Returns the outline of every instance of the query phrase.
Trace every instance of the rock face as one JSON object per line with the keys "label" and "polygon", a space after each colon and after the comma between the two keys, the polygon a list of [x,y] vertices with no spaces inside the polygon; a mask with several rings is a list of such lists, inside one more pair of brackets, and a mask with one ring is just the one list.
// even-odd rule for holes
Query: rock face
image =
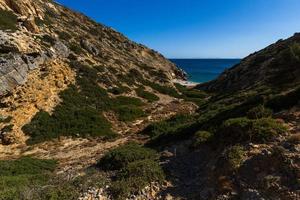
{"label": "rock face", "polygon": [[[79,60],[89,60],[95,65],[101,65],[117,69],[120,73],[128,71],[133,68],[143,71],[148,71],[151,75],[153,71],[157,71],[165,73],[168,79],[167,82],[174,78],[184,78],[184,73],[177,69],[175,65],[170,62],[158,53],[143,46],[130,41],[121,34],[109,28],[94,22],[82,15],[71,11],[51,1],[15,0],[0,0],[0,9],[12,11],[18,18],[18,24],[15,24],[19,30],[13,33],[1,29],[0,34],[1,71],[0,78],[0,95],[3,95],[17,86],[26,82],[26,77],[28,72],[42,65],[46,59],[56,59],[58,54],[60,58],[67,58],[72,51],[74,57]],[[118,80],[111,75],[110,79]],[[31,45],[24,48],[27,43]],[[155,78],[150,75],[149,78]]]}
{"label": "rock face", "polygon": [[26,83],[27,77],[30,71],[38,68],[48,60],[56,58],[65,58],[69,56],[70,51],[61,41],[56,41],[51,50],[45,51],[25,53],[20,51],[17,43],[12,42],[13,40],[11,36],[0,30],[0,50],[1,54],[0,59],[0,96],[10,92],[17,86]]}
{"label": "rock face", "polygon": [[272,87],[279,87],[284,84],[291,83],[295,85],[300,83],[300,34],[298,33],[286,40],[279,40],[277,43],[273,44],[266,48],[247,57],[241,61],[241,63],[227,70],[218,77],[217,79],[207,83],[199,85],[198,88],[211,91],[234,91],[258,87],[264,85],[268,85]]}
{"label": "rock face", "polygon": [[127,88],[131,90],[130,96],[137,96],[134,90],[145,85],[145,83],[154,83],[174,88],[172,79],[185,79],[185,73],[179,69],[172,63],[157,52],[137,43],[133,42],[113,29],[97,23],[83,15],[72,11],[50,0],[0,0],[0,116],[14,116],[11,122],[14,126],[5,139],[1,138],[1,130],[6,124],[0,122],[0,141],[15,141],[13,136],[20,135],[20,141],[25,142],[22,127],[32,119],[36,113],[42,110],[51,111],[59,102],[59,93],[75,82],[82,74],[80,66],[84,66],[92,71],[89,78],[96,78],[98,86],[105,90],[116,87],[121,88]]}

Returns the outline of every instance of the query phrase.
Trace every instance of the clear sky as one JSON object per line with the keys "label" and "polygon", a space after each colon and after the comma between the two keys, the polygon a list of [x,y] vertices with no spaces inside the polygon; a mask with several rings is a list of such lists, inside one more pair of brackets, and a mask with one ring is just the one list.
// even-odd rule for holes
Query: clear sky
{"label": "clear sky", "polygon": [[144,44],[160,52],[169,58],[241,58],[270,44],[282,38],[286,38],[292,35],[296,32],[300,32],[300,0],[56,0],[61,4],[81,12],[92,18],[96,21],[111,27],[121,32],[134,41]]}

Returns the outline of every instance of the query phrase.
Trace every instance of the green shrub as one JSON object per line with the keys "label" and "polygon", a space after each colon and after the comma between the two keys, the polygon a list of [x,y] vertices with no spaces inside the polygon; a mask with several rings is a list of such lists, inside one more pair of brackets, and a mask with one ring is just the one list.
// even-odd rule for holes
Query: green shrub
{"label": "green shrub", "polygon": [[148,141],[146,145],[148,146],[155,147],[162,145],[166,145],[176,141],[185,140],[191,137],[199,128],[195,123],[195,117],[192,115],[177,115],[167,120],[151,124],[144,129],[144,130],[139,133],[142,134],[150,136],[150,140]]}
{"label": "green shrub", "polygon": [[81,46],[74,42],[72,42],[69,46],[70,50],[74,52],[74,53],[79,55],[83,53],[84,51],[81,47]]}
{"label": "green shrub", "polygon": [[64,40],[68,42],[69,42],[70,39],[72,39],[72,36],[68,33],[64,31],[56,31],[57,35],[58,35],[59,39]]}
{"label": "green shrub", "polygon": [[114,110],[117,114],[120,121],[133,121],[139,118],[146,116],[145,112],[140,108],[134,105],[123,105],[115,108]]}
{"label": "green shrub", "polygon": [[56,39],[51,36],[46,34],[47,35],[43,35],[42,40],[42,41],[47,43],[51,45],[54,45],[56,41]]}
{"label": "green shrub", "polygon": [[190,124],[194,119],[192,116],[188,115],[176,115],[167,120],[159,122],[154,122],[156,123],[151,124],[144,129],[141,133],[142,134],[150,136],[150,137],[152,140],[157,138],[163,135],[170,135],[175,134],[177,130]]}
{"label": "green shrub", "polygon": [[57,33],[60,39],[63,40],[67,41],[68,42],[71,38],[72,40],[72,37],[69,33],[62,31],[57,31]]}
{"label": "green shrub", "polygon": [[294,58],[299,61],[300,59],[300,44],[296,43],[294,43],[290,46],[290,50]]}
{"label": "green shrub", "polygon": [[45,160],[37,159],[29,157],[22,157],[22,158],[15,160],[0,160],[0,176],[13,176],[29,174],[40,174],[45,172],[54,171],[54,170],[56,166],[57,162],[53,160]]}
{"label": "green shrub", "polygon": [[126,166],[130,163],[135,161],[147,159],[153,159],[157,157],[156,151],[146,148],[134,143],[129,143],[129,144],[121,146],[108,152],[98,163],[98,166],[103,169],[108,170],[118,170]]}
{"label": "green shrub", "polygon": [[280,110],[288,109],[300,103],[300,87],[286,94],[280,95],[275,96],[269,100],[266,104],[266,106],[277,112],[282,111]]}
{"label": "green shrub", "polygon": [[213,136],[213,134],[207,131],[200,131],[196,132],[193,139],[193,143],[192,145],[193,147],[197,147],[202,144],[205,143],[206,143],[212,140]]}
{"label": "green shrub", "polygon": [[38,194],[39,199],[59,200],[76,200],[79,198],[80,194],[80,193],[79,189],[73,186],[72,184],[68,183],[60,183],[58,184],[52,185],[43,187],[42,191]]}
{"label": "green shrub", "polygon": [[17,29],[17,17],[13,12],[5,10],[0,9],[0,29],[3,30],[7,30],[16,31]]}
{"label": "green shrub", "polygon": [[161,182],[165,179],[165,175],[164,172],[159,164],[155,161],[150,159],[145,159],[147,160],[141,160],[129,163],[129,164],[118,172],[117,177],[117,181],[113,183],[110,189],[113,195],[118,199],[124,199],[130,194],[138,192],[144,188],[149,184],[152,182],[156,181]]}
{"label": "green shrub", "polygon": [[7,123],[11,122],[12,118],[11,116],[6,117],[0,116],[0,123]]}
{"label": "green shrub", "polygon": [[153,69],[149,68],[151,69],[147,69],[147,71],[151,77],[155,77],[162,81],[167,80],[168,80],[168,78],[166,74],[163,70],[159,70]]}
{"label": "green shrub", "polygon": [[43,187],[41,186],[46,185],[50,178],[51,174],[54,170],[56,166],[56,161],[52,160],[43,160],[27,157],[23,157],[16,160],[0,160],[0,200],[6,200],[29,199],[39,199],[37,198],[31,198],[29,197],[25,198],[26,191],[30,191],[34,188]]}
{"label": "green shrub", "polygon": [[48,25],[48,26],[52,24],[52,20],[46,15],[45,15],[43,20],[38,17],[35,17],[35,22],[37,26],[39,26]]}
{"label": "green shrub", "polygon": [[83,137],[95,137],[112,138],[117,136],[111,129],[111,125],[103,115],[103,111],[114,111],[119,117],[120,121],[131,121],[146,115],[141,108],[144,104],[140,99],[131,97],[119,96],[115,98],[110,98],[106,90],[100,87],[99,84],[101,78],[98,74],[98,70],[96,68],[87,66],[79,62],[71,62],[70,65],[77,73],[76,81],[76,85],[71,85],[65,90],[60,93],[61,103],[55,107],[51,116],[48,112],[41,111],[35,115],[29,124],[25,125],[22,129],[27,135],[31,136],[27,142],[30,144],[41,142],[62,136]]}
{"label": "green shrub", "polygon": [[146,159],[144,160],[140,160],[129,163],[128,165],[120,170],[117,175],[117,179],[121,180],[123,179],[127,179],[133,177],[142,177],[145,181],[145,182],[149,183],[153,181],[163,180],[165,177],[164,178],[164,173],[160,166],[156,161],[150,159]]}
{"label": "green shrub", "polygon": [[11,132],[13,130],[13,126],[15,125],[12,124],[11,124],[4,126],[1,130],[1,132],[6,132],[4,133]]}
{"label": "green shrub", "polygon": [[271,117],[273,113],[273,111],[271,109],[267,108],[262,105],[260,105],[251,109],[247,112],[247,117],[250,119],[255,119]]}
{"label": "green shrub", "polygon": [[121,96],[119,96],[114,99],[113,100],[113,104],[116,105],[128,105],[141,106],[145,105],[140,99],[133,97]]}
{"label": "green shrub", "polygon": [[118,86],[120,87],[114,87],[107,90],[108,92],[114,94],[115,95],[119,95],[130,91],[130,88],[122,86]]}
{"label": "green shrub", "polygon": [[288,131],[287,127],[283,124],[273,119],[269,118],[261,118],[263,119],[254,120],[253,125],[253,130],[252,130],[255,135],[253,139],[256,140],[254,139],[261,141],[266,141],[270,140],[279,134],[282,134]]}
{"label": "green shrub", "polygon": [[226,160],[231,168],[234,169],[238,169],[243,162],[244,161],[246,152],[243,147],[239,145],[237,145],[230,147],[226,152]]}
{"label": "green shrub", "polygon": [[286,127],[282,124],[271,118],[264,118],[252,120],[247,118],[235,118],[233,119],[226,120],[223,124],[222,128],[218,132],[218,137],[226,142],[232,143],[247,142],[264,142],[268,141],[272,139],[279,134],[281,134],[287,131]]}
{"label": "green shrub", "polygon": [[135,90],[138,96],[147,100],[150,102],[154,102],[159,100],[159,97],[156,95],[150,92],[144,90],[144,89],[140,87]]}
{"label": "green shrub", "polygon": [[102,114],[102,111],[108,108],[110,102],[106,91],[93,83],[92,79],[81,78],[76,81],[80,87],[72,86],[60,93],[62,101],[58,106],[56,106],[52,114],[42,111],[36,114],[29,124],[25,125],[22,129],[27,135],[31,136],[27,143],[33,144],[62,136],[87,137],[91,136],[94,137],[102,136],[100,137],[111,138],[117,136],[111,129],[111,124],[106,120]]}
{"label": "green shrub", "polygon": [[175,83],[176,88],[186,97],[189,98],[199,98],[203,99],[203,98],[207,97],[207,94],[203,91],[196,89],[188,88],[185,86],[181,85],[177,83]]}
{"label": "green shrub", "polygon": [[168,95],[176,98],[180,98],[180,95],[178,93],[173,87],[169,86],[165,86],[152,82],[145,80],[142,81],[143,84],[148,86],[162,94]]}

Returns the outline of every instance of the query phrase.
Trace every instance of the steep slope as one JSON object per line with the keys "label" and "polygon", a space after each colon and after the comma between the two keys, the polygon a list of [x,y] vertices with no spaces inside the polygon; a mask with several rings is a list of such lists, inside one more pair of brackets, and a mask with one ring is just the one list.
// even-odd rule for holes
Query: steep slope
{"label": "steep slope", "polygon": [[300,34],[298,33],[288,39],[279,41],[260,51],[250,55],[241,61],[241,63],[224,72],[215,80],[198,86],[198,88],[211,91],[235,91],[254,88],[265,85],[276,88],[281,87],[286,87],[290,84],[296,85],[300,83]]}
{"label": "steep slope", "polygon": [[215,80],[196,86],[208,93],[203,98],[195,115],[191,116],[187,119],[181,118],[175,118],[152,124],[144,130],[143,133],[151,138],[146,145],[161,151],[162,155],[162,161],[165,171],[168,175],[169,186],[162,189],[161,194],[176,199],[240,199],[244,200],[257,199],[274,199],[295,200],[299,199],[300,161],[300,84],[299,80],[300,64],[300,35],[296,34],[287,40],[281,40],[265,49],[251,55],[241,61],[241,63],[227,70]]}
{"label": "steep slope", "polygon": [[[115,115],[119,115],[120,121],[127,120],[125,117],[135,119],[143,115],[141,109],[142,103],[133,103],[128,101],[158,101],[160,93],[173,96],[178,95],[172,84],[172,79],[184,79],[185,75],[172,63],[166,59],[160,54],[142,45],[133,42],[114,30],[91,20],[83,15],[72,11],[50,0],[0,0],[0,7],[0,94],[1,98],[0,109],[0,117],[10,123],[0,123],[0,132],[2,143],[23,142],[29,138],[23,134],[40,137],[36,134],[47,132],[49,139],[58,137],[60,130],[65,135],[87,134],[92,135],[100,129],[111,129],[107,119],[115,119]],[[94,126],[91,130],[85,132],[84,128],[73,124],[80,123],[86,123],[89,118],[97,112],[102,113],[102,117],[96,119],[98,127]],[[57,124],[57,121],[74,121],[69,124],[64,124],[59,127],[47,127],[48,130],[41,128],[46,125],[39,123],[41,115],[45,117],[49,113],[47,124]],[[84,101],[76,102],[76,98],[90,98],[90,102]],[[139,99],[121,98],[114,98],[121,95],[140,98]],[[75,116],[79,113],[85,116],[80,119]],[[85,109],[76,112],[75,106]],[[25,130],[24,125],[30,123]],[[79,128],[71,130],[75,125]],[[33,122],[29,123],[34,116]],[[70,110],[70,106],[75,108]]]}

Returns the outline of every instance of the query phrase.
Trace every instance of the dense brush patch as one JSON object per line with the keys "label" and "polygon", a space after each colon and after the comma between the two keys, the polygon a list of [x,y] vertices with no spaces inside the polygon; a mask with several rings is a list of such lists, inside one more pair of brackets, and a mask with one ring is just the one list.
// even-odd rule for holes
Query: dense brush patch
{"label": "dense brush patch", "polygon": [[16,31],[17,29],[17,17],[13,12],[5,10],[1,10],[0,8],[0,29],[3,30],[7,30]]}
{"label": "dense brush patch", "polygon": [[52,114],[50,114],[44,111],[40,111],[32,120],[31,122],[23,127],[23,131],[32,137],[28,141],[28,143],[37,143],[61,136],[86,137],[98,137],[111,138],[117,136],[111,129],[111,125],[105,118],[101,112],[111,110],[115,112],[121,121],[132,121],[140,117],[146,116],[144,112],[141,108],[144,104],[140,99],[131,97],[119,96],[115,98],[110,98],[106,90],[98,86],[99,78],[97,69],[83,65],[79,63],[73,63],[72,66],[76,69],[78,74],[76,82],[76,85],[72,85],[67,89],[59,94],[62,101],[58,106],[56,106]]}
{"label": "dense brush patch", "polygon": [[57,161],[53,160],[38,159],[29,157],[22,157],[15,160],[0,160],[0,200],[17,200],[21,199],[26,200],[38,199],[65,200],[75,200],[79,198],[81,191],[84,191],[91,187],[103,187],[105,183],[102,173],[95,169],[87,169],[84,174],[70,180],[66,180],[66,179],[56,175],[55,171],[57,166]]}
{"label": "dense brush patch", "polygon": [[[189,138],[193,137],[193,147],[197,147],[208,142],[212,144],[221,145],[252,142],[261,143],[271,141],[279,135],[288,131],[285,125],[272,118],[273,110],[276,111],[291,107],[297,104],[298,100],[298,89],[292,91],[283,95],[271,95],[276,91],[265,88],[259,88],[249,91],[243,91],[231,94],[227,93],[215,95],[211,94],[210,99],[202,102],[198,111],[198,115],[191,117],[189,121],[172,119],[152,124],[143,130],[142,133],[150,136],[150,140],[147,144],[156,146],[166,144],[170,142]],[[200,91],[189,91],[187,88],[177,85],[178,90],[185,96],[196,96],[200,99],[208,95]]]}
{"label": "dense brush patch", "polygon": [[157,160],[158,156],[156,151],[146,148],[135,143],[130,143],[112,150],[105,155],[98,163],[99,167],[108,171],[117,170],[115,179],[111,184],[110,191],[114,197],[114,199],[125,199],[131,194],[138,192],[148,185],[152,182],[156,181],[160,182],[164,180],[165,176],[164,172],[159,164]]}
{"label": "dense brush patch", "polygon": [[145,99],[150,102],[154,102],[159,100],[159,97],[156,95],[150,92],[144,90],[144,89],[140,87],[135,90],[138,96]]}
{"label": "dense brush patch", "polygon": [[27,199],[23,195],[31,188],[35,185],[35,186],[45,184],[49,179],[50,175],[56,167],[56,162],[53,160],[41,160],[28,157],[24,157],[16,160],[1,160],[0,163],[0,200],[15,199]]}
{"label": "dense brush patch", "polygon": [[190,136],[191,132],[189,132],[189,127],[194,123],[195,119],[193,116],[185,115],[177,115],[175,116],[170,118],[170,119],[159,122],[158,122],[151,124],[144,129],[141,133],[142,134],[147,135],[149,136],[151,140],[150,139],[149,145],[153,145],[166,144],[170,142],[175,139],[181,139],[186,138]]}
{"label": "dense brush patch", "polygon": [[147,148],[143,148],[143,147],[135,143],[132,143],[125,145],[112,150],[109,152],[99,161],[98,166],[103,169],[108,170],[117,170],[122,168],[126,166],[130,163],[135,161],[147,159],[152,159],[156,158],[156,152],[152,150]]}

